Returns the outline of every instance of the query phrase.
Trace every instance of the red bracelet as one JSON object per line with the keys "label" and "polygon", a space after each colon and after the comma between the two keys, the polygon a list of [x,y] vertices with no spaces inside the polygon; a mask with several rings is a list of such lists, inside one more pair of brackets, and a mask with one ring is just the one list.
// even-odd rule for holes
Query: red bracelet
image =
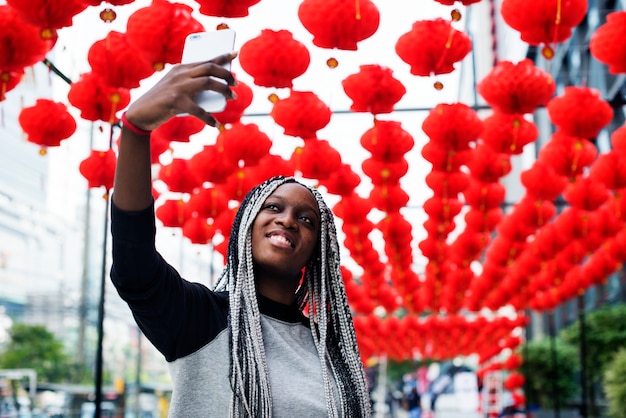
{"label": "red bracelet", "polygon": [[145,130],[141,129],[129,122],[126,116],[126,112],[124,112],[121,117],[121,121],[124,128],[125,127],[129,130],[137,135],[144,136],[148,136],[153,132],[149,130]]}

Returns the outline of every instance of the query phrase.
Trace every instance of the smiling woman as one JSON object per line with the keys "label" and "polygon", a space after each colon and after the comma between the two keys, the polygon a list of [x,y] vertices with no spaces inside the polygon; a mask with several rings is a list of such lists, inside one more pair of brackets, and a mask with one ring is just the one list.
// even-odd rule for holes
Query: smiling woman
{"label": "smiling woman", "polygon": [[[235,53],[220,56],[206,63],[176,65],[152,88],[132,104],[124,115],[112,204],[113,265],[110,276],[120,295],[128,304],[136,321],[146,336],[168,361],[174,388],[169,417],[222,417],[227,409],[232,417],[366,417],[370,415],[370,400],[351,315],[341,274],[339,248],[333,214],[318,191],[289,177],[275,176],[252,189],[242,200],[232,226],[225,269],[214,289],[185,280],[155,249],[155,223],[149,133],[177,114],[184,113],[195,116],[211,126],[216,124],[215,119],[192,100],[201,89],[213,89],[230,100],[235,79],[222,65],[236,58]],[[203,83],[203,79],[213,76],[223,79],[226,83]]]}

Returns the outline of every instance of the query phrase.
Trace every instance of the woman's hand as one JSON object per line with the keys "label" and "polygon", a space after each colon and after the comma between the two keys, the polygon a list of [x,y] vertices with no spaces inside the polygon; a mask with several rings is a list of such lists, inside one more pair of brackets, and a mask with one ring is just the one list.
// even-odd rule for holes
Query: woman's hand
{"label": "woman's hand", "polygon": [[[128,108],[126,115],[127,120],[138,128],[147,131],[153,130],[174,116],[183,113],[195,116],[211,126],[215,126],[217,122],[212,115],[195,103],[194,97],[203,90],[212,90],[223,95],[228,99],[236,98],[229,86],[234,86],[236,82],[231,72],[222,66],[231,61],[237,56],[236,51],[205,62],[176,65],[159,81]],[[213,78],[218,78],[224,80],[225,84]]]}

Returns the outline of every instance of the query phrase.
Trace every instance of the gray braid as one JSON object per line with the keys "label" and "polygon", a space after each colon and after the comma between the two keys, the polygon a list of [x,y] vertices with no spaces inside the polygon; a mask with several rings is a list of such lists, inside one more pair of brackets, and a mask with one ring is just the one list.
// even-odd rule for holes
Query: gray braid
{"label": "gray braid", "polygon": [[[252,224],[266,199],[282,184],[294,182],[301,184],[309,189],[318,203],[321,215],[319,249],[306,266],[303,284],[296,294],[296,298],[301,308],[307,307],[314,341],[321,361],[329,417],[369,417],[371,413],[368,390],[356,340],[356,336],[341,274],[339,248],[333,215],[318,190],[298,182],[293,177],[274,177],[250,191],[243,200],[234,221],[229,243],[226,266],[216,285],[215,291],[228,291],[230,306],[230,381],[234,396],[231,403],[230,417],[271,417],[272,399],[261,329],[261,320],[255,288],[251,241]],[[339,391],[341,410],[337,410],[334,387],[335,380]]]}

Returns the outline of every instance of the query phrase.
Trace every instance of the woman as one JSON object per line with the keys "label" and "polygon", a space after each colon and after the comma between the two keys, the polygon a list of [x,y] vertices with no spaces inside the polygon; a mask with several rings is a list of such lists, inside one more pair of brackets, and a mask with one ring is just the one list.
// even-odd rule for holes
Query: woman
{"label": "woman", "polygon": [[231,100],[234,77],[221,66],[237,57],[234,52],[204,63],[177,65],[152,88],[132,104],[122,118],[123,125],[112,202],[113,265],[110,276],[121,297],[128,303],[139,326],[168,362],[174,386],[170,408],[170,417],[361,417],[370,416],[368,392],[340,271],[339,251],[332,213],[316,190],[288,178],[276,177],[258,186],[245,197],[235,218],[229,243],[226,266],[215,290],[181,278],[177,271],[163,260],[155,248],[154,202],[152,196],[149,133],[176,114],[192,114],[213,127],[217,121],[192,100],[200,90],[215,90]]}

